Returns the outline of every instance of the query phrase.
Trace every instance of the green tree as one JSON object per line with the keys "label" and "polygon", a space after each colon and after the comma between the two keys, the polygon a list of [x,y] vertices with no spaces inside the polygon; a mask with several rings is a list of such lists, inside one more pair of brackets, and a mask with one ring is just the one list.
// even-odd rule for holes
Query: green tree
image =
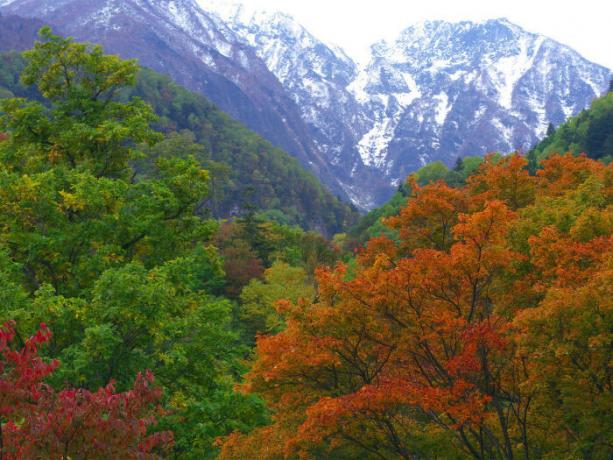
{"label": "green tree", "polygon": [[258,333],[267,334],[280,332],[284,327],[284,322],[282,316],[276,309],[276,303],[281,300],[289,300],[296,304],[301,298],[310,301],[316,292],[313,286],[309,281],[305,270],[299,267],[293,267],[284,262],[278,261],[265,271],[263,280],[253,279],[241,292],[238,316],[244,328],[249,339],[253,340]]}
{"label": "green tree", "polygon": [[569,152],[575,155],[585,153],[591,158],[600,160],[606,163],[611,161],[613,157],[613,93],[609,92],[594,100],[589,108],[583,111],[576,116],[572,117],[554,131],[547,130],[547,135],[533,150],[537,159],[542,160],[556,153],[563,154]]}
{"label": "green tree", "polygon": [[439,161],[435,161],[421,168],[415,173],[415,177],[417,181],[420,185],[425,185],[431,182],[434,182],[445,178],[449,172],[449,169],[443,163]]}
{"label": "green tree", "polygon": [[453,170],[457,172],[461,172],[463,169],[463,158],[460,156],[458,156],[455,164]]}
{"label": "green tree", "polygon": [[136,181],[129,160],[141,154],[137,146],[143,142],[153,143],[161,137],[148,126],[155,118],[150,107],[137,99],[122,103],[111,97],[133,83],[138,69],[135,63],[104,55],[99,47],[91,47],[52,35],[49,28],[41,30],[43,40],[25,55],[29,61],[22,78],[25,83],[38,82],[39,90],[47,99],[45,103],[16,98],[2,101],[1,127],[12,135],[0,147],[0,195],[2,199],[0,221],[4,234],[3,241],[14,260],[22,263],[30,293],[49,282],[58,294],[74,295],[91,288],[93,281],[107,268],[135,259],[151,264],[162,261],[191,245],[195,237],[203,237],[212,232],[212,224],[193,217],[194,209],[207,192],[208,173],[192,158],[162,158],[156,161],[149,177]]}
{"label": "green tree", "polygon": [[154,147],[164,137],[150,127],[156,119],[151,108],[137,98],[125,98],[125,94],[136,81],[137,63],[105,55],[100,47],[78,43],[54,35],[45,27],[34,49],[25,53],[27,63],[22,79],[25,85],[36,84],[44,101],[15,98],[1,101],[0,129],[9,135],[0,145],[0,298],[0,320],[13,319],[25,337],[44,321],[55,331],[47,354],[62,361],[61,371],[51,379],[57,387],[68,383],[91,390],[114,380],[119,390],[127,389],[138,371],[151,368],[165,392],[165,405],[170,412],[162,424],[176,433],[176,455],[181,458],[214,458],[214,439],[223,433],[262,422],[264,413],[258,399],[233,393],[234,376],[241,374],[239,360],[246,352],[231,329],[231,304],[216,296],[225,284],[222,261],[210,240],[218,225],[196,214],[209,190],[209,176],[195,156],[200,154],[196,146],[181,155],[171,155],[168,149]]}
{"label": "green tree", "polygon": [[40,33],[42,41],[36,43],[34,49],[24,53],[27,63],[20,80],[26,85],[36,85],[41,95],[49,101],[50,107],[37,102],[14,99],[3,102],[5,127],[11,131],[14,141],[25,146],[36,146],[36,159],[42,162],[67,163],[70,167],[90,170],[95,177],[118,177],[128,172],[128,161],[138,153],[134,148],[138,142],[152,143],[160,139],[160,134],[153,131],[149,125],[155,118],[151,108],[136,98],[126,103],[118,102],[114,99],[121,90],[135,83],[138,67],[135,61],[124,61],[117,57],[104,55],[101,47],[75,43],[71,40],[53,35],[50,28],[44,27]]}

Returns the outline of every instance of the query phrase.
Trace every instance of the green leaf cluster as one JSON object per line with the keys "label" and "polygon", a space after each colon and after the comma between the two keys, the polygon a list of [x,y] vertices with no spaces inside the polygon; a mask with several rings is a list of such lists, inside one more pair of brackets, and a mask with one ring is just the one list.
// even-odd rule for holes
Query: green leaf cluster
{"label": "green leaf cluster", "polygon": [[241,361],[248,351],[232,328],[232,303],[220,296],[226,283],[223,260],[213,242],[218,224],[198,213],[212,185],[194,147],[177,156],[168,153],[181,146],[179,137],[164,138],[151,127],[157,119],[151,107],[138,98],[128,96],[140,70],[135,62],[105,55],[100,48],[56,36],[47,28],[41,30],[41,40],[25,56],[22,86],[36,85],[40,99],[10,98],[0,101],[0,131],[6,134],[0,144],[0,322],[15,319],[20,336],[30,335],[42,321],[55,333],[46,353],[62,362],[51,383],[94,389],[114,381],[119,391],[131,386],[136,373],[150,368],[164,391],[167,415],[160,423],[175,432],[177,458],[214,458],[216,437],[237,428],[245,429],[263,422],[266,416],[260,400],[233,392],[237,377],[243,372]]}
{"label": "green leaf cluster", "polygon": [[[42,92],[55,99],[54,109],[61,107],[66,117],[59,117],[54,124],[71,123],[72,135],[66,141],[62,153],[64,162],[96,146],[88,143],[90,138],[124,147],[118,137],[127,133],[109,126],[111,120],[129,116],[136,117],[128,126],[135,130],[140,126],[152,126],[158,131],[153,141],[135,136],[134,140],[141,144],[134,144],[128,160],[138,173],[150,173],[151,163],[147,155],[185,157],[190,153],[201,166],[209,171],[209,192],[199,209],[201,213],[223,218],[246,213],[251,209],[270,214],[277,221],[330,235],[340,231],[357,220],[357,211],[334,196],[294,158],[269,143],[221,111],[204,97],[176,85],[167,77],[137,66],[133,61],[124,61],[112,56],[105,56],[106,63],[102,64],[92,57],[82,63],[65,78],[62,68],[75,60],[76,51],[62,52],[61,59],[50,58],[60,45],[45,42],[45,56],[37,59],[53,59],[51,71],[45,78],[45,86],[39,91],[18,79],[27,63],[18,53],[0,53],[0,98],[21,97],[31,101],[43,102],[42,112],[49,109],[49,101]],[[99,77],[91,77],[101,73],[110,79],[128,75],[135,84],[111,88]],[[83,112],[106,120],[107,126],[88,125],[81,120]],[[25,111],[23,116],[31,119],[30,125],[38,132],[43,130],[33,125],[45,117]],[[94,55],[101,55],[101,48],[72,42],[72,47],[86,47]],[[124,165],[113,165],[113,155],[108,158],[109,165],[101,164],[100,168],[114,168],[118,175]],[[87,110],[91,107],[105,104],[105,113]],[[71,89],[53,87],[66,80],[71,82]],[[28,81],[34,81],[38,75],[28,70]],[[124,112],[112,113],[120,102]],[[84,79],[74,77],[84,72],[91,74]],[[90,95],[79,103],[79,95],[85,93]],[[167,137],[159,143],[160,132]],[[134,106],[132,114],[127,111],[128,106]],[[23,134],[33,136],[32,132],[25,130]],[[84,142],[76,143],[79,138]]]}
{"label": "green leaf cluster", "polygon": [[609,91],[608,93],[594,100],[589,108],[585,110],[558,127],[547,135],[533,150],[529,152],[528,157],[537,160],[544,159],[554,153],[564,154],[569,152],[575,155],[585,153],[588,157],[608,163],[613,159],[613,92]]}

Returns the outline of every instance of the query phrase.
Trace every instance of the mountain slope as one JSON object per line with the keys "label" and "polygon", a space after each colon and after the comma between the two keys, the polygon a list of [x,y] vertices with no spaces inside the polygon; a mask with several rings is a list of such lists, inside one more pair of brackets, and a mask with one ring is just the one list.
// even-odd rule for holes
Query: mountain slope
{"label": "mountain slope", "polygon": [[376,170],[370,177],[353,178],[353,168],[360,160],[355,147],[360,139],[360,134],[367,131],[369,121],[367,115],[350,91],[349,86],[357,75],[358,67],[343,51],[321,42],[291,17],[282,13],[268,13],[250,10],[244,5],[215,0],[200,0],[200,4],[207,10],[214,11],[220,23],[229,26],[245,44],[252,47],[284,87],[300,109],[300,115],[309,128],[309,132],[342,187],[355,203],[364,208],[369,207],[364,198],[364,182],[371,187],[376,184],[385,186]]}
{"label": "mountain slope", "polygon": [[569,48],[545,37],[527,32],[502,18],[479,23],[432,21],[410,26],[392,43],[381,42],[372,46],[370,61],[359,67],[341,52],[317,40],[287,15],[248,12],[241,4],[230,7],[224,2],[201,0],[202,4],[214,10],[248,44],[254,48],[302,109],[302,113],[343,187],[356,203],[367,209],[384,201],[407,174],[431,161],[440,160],[451,165],[458,156],[481,154],[495,150],[505,152],[529,148],[543,135],[548,122],[559,123],[586,107],[607,85],[611,71],[586,60]]}
{"label": "mountain slope", "polygon": [[[610,74],[609,70],[588,62],[571,49],[542,36],[529,33],[503,19],[476,23],[469,22],[449,23],[441,21],[426,22],[406,29],[393,44],[381,43],[373,47],[373,56],[369,65],[362,72],[367,72],[369,85],[356,89],[364,91],[367,101],[372,104],[389,94],[391,86],[401,97],[394,97],[400,108],[389,113],[390,104],[375,105],[375,118],[384,120],[388,129],[393,129],[393,136],[386,142],[387,129],[378,130],[365,148],[381,140],[382,149],[363,148],[360,152],[365,163],[391,170],[402,175],[431,160],[442,160],[449,164],[457,157],[495,150],[507,152],[517,149],[527,149],[543,135],[549,122],[559,123],[583,108],[606,87]],[[413,154],[407,156],[407,145]],[[402,98],[411,100],[403,103]]]}
{"label": "mountain slope", "polygon": [[[300,165],[298,161],[260,137],[221,111],[202,96],[188,91],[172,82],[169,78],[148,69],[142,69],[136,87],[123,97],[139,96],[152,105],[160,117],[157,128],[167,133],[182,132],[184,141],[180,140],[174,150],[178,154],[185,154],[180,148],[193,149],[189,146],[192,138],[204,147],[195,149],[195,154],[211,172],[214,186],[207,204],[216,217],[228,217],[241,212],[246,205],[260,211],[271,210],[281,211],[288,222],[329,235],[339,232],[356,219],[356,213],[326,190],[314,176]],[[36,92],[21,85],[18,76],[25,64],[18,53],[0,53],[0,97],[37,97]]]}
{"label": "mountain slope", "polygon": [[76,38],[102,44],[107,52],[118,54],[126,58],[138,58],[141,64],[169,76],[176,82],[191,90],[203,94],[227,113],[257,132],[278,147],[289,152],[318,175],[336,194],[344,195],[313,142],[295,104],[275,77],[251,48],[242,43],[230,29],[221,24],[200,8],[194,0],[17,0],[8,2],[1,10],[6,13],[40,18],[60,28],[63,32]]}
{"label": "mountain slope", "polygon": [[429,162],[439,160],[450,165],[460,156],[528,149],[542,137],[549,122],[559,124],[589,105],[590,101],[605,90],[611,71],[588,61],[569,48],[543,36],[526,31],[504,19],[475,22],[428,21],[408,27],[393,41],[373,44],[369,61],[359,65],[338,49],[317,39],[291,17],[280,13],[261,13],[227,1],[213,0],[9,0],[3,11],[45,18],[73,35],[104,44],[109,50],[130,57],[138,57],[146,65],[171,76],[175,81],[206,95],[226,111],[309,167],[337,196],[348,197],[359,207],[366,210],[386,201],[406,175]]}
{"label": "mountain slope", "polygon": [[45,23],[38,19],[23,18],[12,15],[7,16],[0,14],[0,51],[8,51],[15,50],[20,51],[30,48],[37,35],[38,31]]}
{"label": "mountain slope", "polygon": [[607,163],[613,161],[613,87],[606,95],[594,100],[588,109],[582,111],[576,116],[571,118],[557,128],[540,142],[536,146],[528,155],[533,156],[535,160],[545,158],[551,154],[571,152],[575,154],[585,153],[588,157],[601,160]]}

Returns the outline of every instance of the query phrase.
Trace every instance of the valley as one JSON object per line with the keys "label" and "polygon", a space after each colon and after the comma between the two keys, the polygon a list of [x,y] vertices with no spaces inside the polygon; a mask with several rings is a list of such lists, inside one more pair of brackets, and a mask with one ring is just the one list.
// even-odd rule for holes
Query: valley
{"label": "valley", "polygon": [[571,48],[503,19],[415,21],[393,39],[376,42],[360,60],[317,38],[290,15],[217,0],[0,0],[0,460],[68,459],[211,460],[611,460],[613,371],[613,82],[610,70],[585,59]]}

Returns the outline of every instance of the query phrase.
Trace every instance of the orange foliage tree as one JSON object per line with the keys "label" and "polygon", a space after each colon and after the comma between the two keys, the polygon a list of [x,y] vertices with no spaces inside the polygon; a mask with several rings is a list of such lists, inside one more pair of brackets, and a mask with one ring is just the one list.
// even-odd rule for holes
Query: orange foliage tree
{"label": "orange foliage tree", "polygon": [[515,155],[497,160],[488,157],[466,187],[454,189],[442,183],[419,187],[411,181],[412,194],[405,208],[386,223],[398,230],[399,242],[378,237],[365,246],[351,271],[344,265],[318,272],[318,296],[314,302],[280,303],[277,308],[288,324],[282,333],[257,338],[257,357],[242,390],[262,395],[272,412],[272,424],[247,433],[237,432],[222,440],[221,458],[358,458],[371,459],[466,458],[486,459],[543,458],[607,458],[613,452],[612,401],[612,227],[612,168],[583,157],[556,156],[546,161],[536,177],[527,174],[525,158]]}

